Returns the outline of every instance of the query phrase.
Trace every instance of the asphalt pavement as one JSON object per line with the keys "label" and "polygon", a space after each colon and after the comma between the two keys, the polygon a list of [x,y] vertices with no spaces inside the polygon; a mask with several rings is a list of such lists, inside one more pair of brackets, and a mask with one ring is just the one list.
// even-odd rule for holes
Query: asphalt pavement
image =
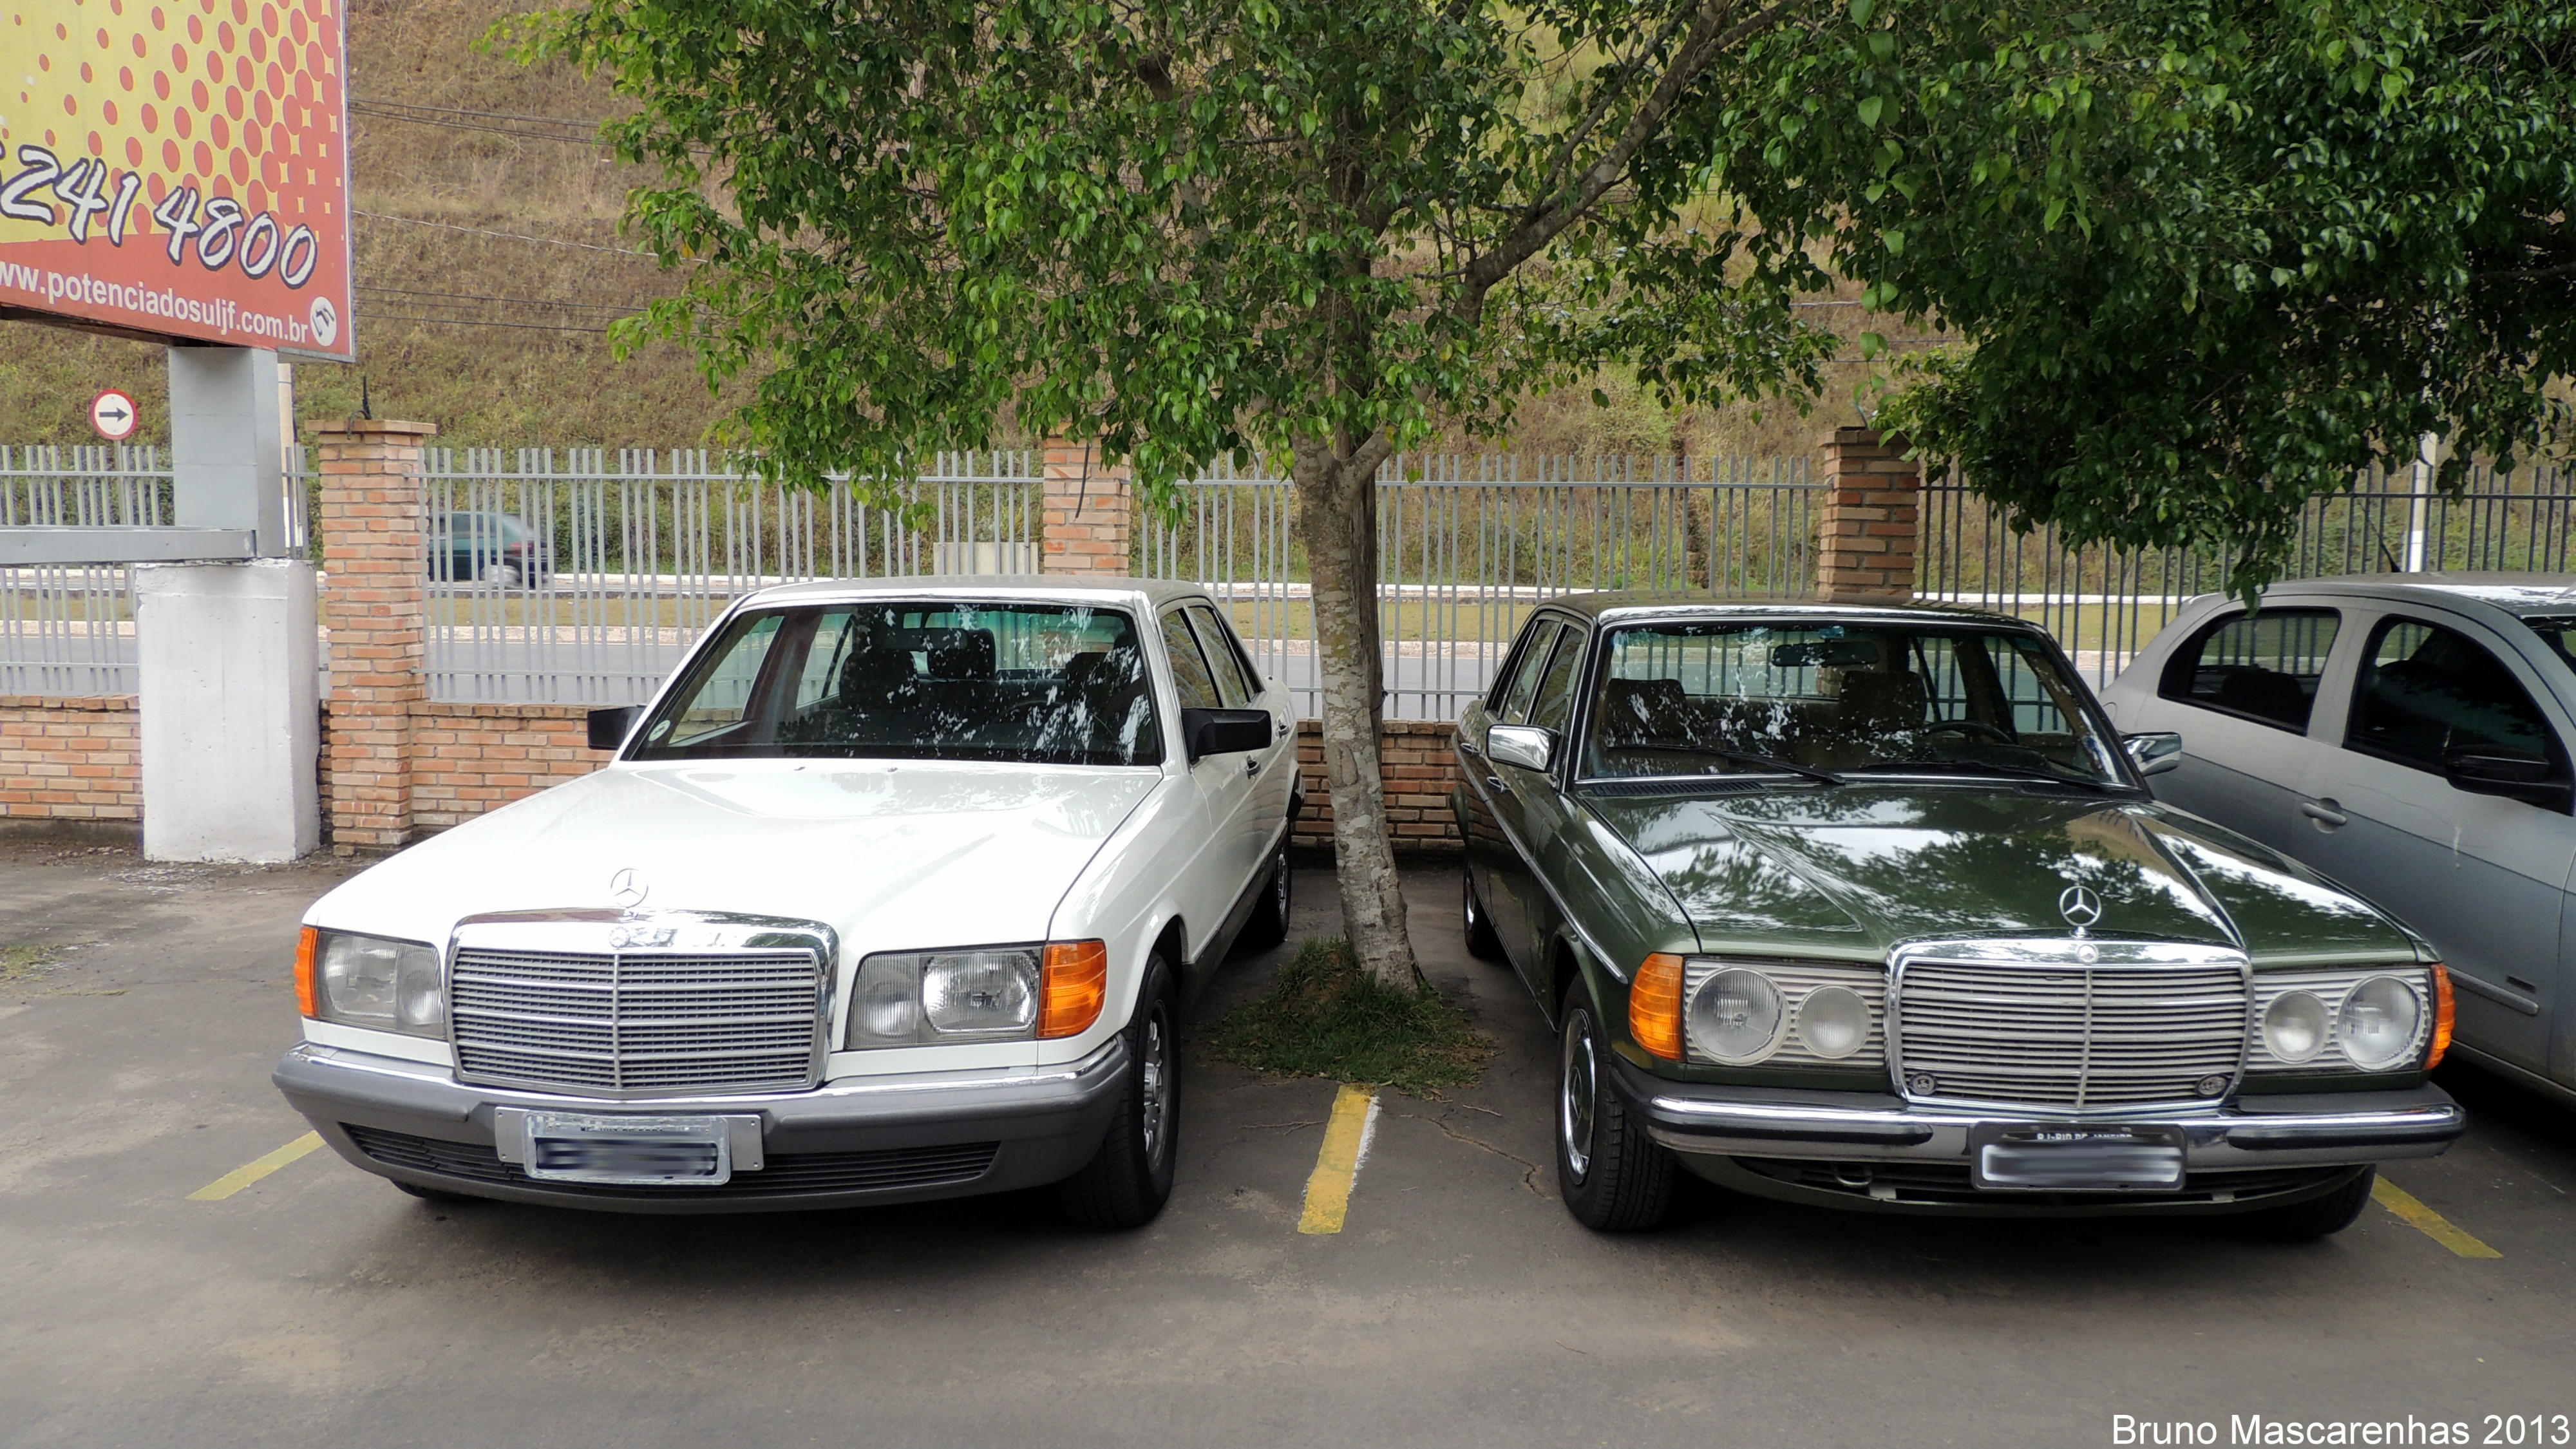
{"label": "asphalt pavement", "polygon": [[[289,972],[297,916],[349,867],[159,867],[119,850],[0,840],[0,1445],[1271,1445],[1976,1445],[2240,1442],[2248,1423],[2418,1422],[2414,1442],[2566,1443],[2576,1406],[2576,1117],[2467,1070],[2444,1070],[2475,1122],[2451,1154],[2389,1172],[2453,1244],[2381,1206],[2329,1242],[2285,1248],[2213,1223],[1998,1223],[1818,1213],[1692,1188],[1670,1227],[1630,1238],[1590,1234],[1557,1203],[1549,1154],[1553,1045],[1513,977],[1463,954],[1453,869],[1415,870],[1413,929],[1434,982],[1465,994],[1499,1051],[1482,1085],[1427,1102],[1383,1093],[1338,1233],[1299,1231],[1338,1088],[1199,1064],[1188,1080],[1177,1196],[1155,1225],[1120,1236],[1071,1229],[1039,1194],[826,1214],[647,1219],[496,1204],[431,1206],[298,1141],[307,1130],[267,1083],[271,1063],[297,1033]],[[1199,1010],[1200,1019],[1256,991],[1284,953],[1239,955]],[[1329,875],[1299,873],[1299,934],[1334,923]]]}

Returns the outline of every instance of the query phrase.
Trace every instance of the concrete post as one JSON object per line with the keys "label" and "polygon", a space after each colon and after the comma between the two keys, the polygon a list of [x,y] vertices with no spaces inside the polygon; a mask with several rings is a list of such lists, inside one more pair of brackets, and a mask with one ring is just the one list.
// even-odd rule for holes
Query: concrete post
{"label": "concrete post", "polygon": [[1818,595],[1826,601],[1903,604],[1914,599],[1921,524],[1919,465],[1903,457],[1907,444],[1901,436],[1884,437],[1872,429],[1845,426],[1820,437],[1826,491],[1820,530]]}
{"label": "concrete post", "polygon": [[151,860],[285,862],[318,848],[319,838],[317,763],[319,737],[314,570],[303,560],[264,559],[243,563],[138,565],[133,585],[140,672],[139,715],[145,857]]}
{"label": "concrete post", "polygon": [[314,426],[329,595],[325,610],[331,641],[332,705],[328,763],[333,849],[339,854],[398,848],[407,842],[411,829],[410,731],[413,706],[425,697],[426,587],[422,541],[426,507],[420,477],[423,446],[437,432],[434,424],[354,419]]}
{"label": "concrete post", "polygon": [[1043,517],[1044,541],[1040,568],[1043,573],[1124,576],[1130,572],[1132,508],[1128,467],[1123,463],[1105,465],[1091,446],[1051,438],[1045,447]]}
{"label": "concrete post", "polygon": [[235,347],[172,347],[168,349],[173,475],[173,523],[181,527],[252,530],[258,556],[268,558],[296,557],[301,549],[300,507],[291,509],[283,463],[289,431],[282,413],[282,372],[275,351]]}

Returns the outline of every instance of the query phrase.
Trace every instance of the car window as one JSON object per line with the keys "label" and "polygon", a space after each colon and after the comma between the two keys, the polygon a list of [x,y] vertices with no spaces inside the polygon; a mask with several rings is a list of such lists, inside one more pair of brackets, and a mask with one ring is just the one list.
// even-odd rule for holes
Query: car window
{"label": "car window", "polygon": [[735,617],[692,661],[670,700],[645,725],[636,758],[866,758],[991,760],[1065,764],[1140,765],[1162,761],[1161,735],[1139,635],[1125,612],[1070,605],[895,600],[765,610]]}
{"label": "car window", "polygon": [[1502,696],[1501,721],[1514,724],[1525,723],[1555,637],[1562,627],[1556,620],[1547,619],[1538,624],[1519,658],[1516,671]]}
{"label": "car window", "polygon": [[1186,611],[1195,629],[1226,707],[1239,708],[1248,705],[1260,689],[1237,644],[1211,607],[1206,605],[1189,605]]}
{"label": "car window", "polygon": [[1220,694],[1214,678],[1187,624],[1177,609],[1161,615],[1161,626],[1175,676],[1180,706],[1184,708],[1222,708]]}
{"label": "car window", "polygon": [[2163,698],[2230,713],[2286,729],[2306,731],[2325,664],[2341,620],[2334,610],[2282,610],[2235,614],[2203,629],[2174,657],[2160,685]]}
{"label": "car window", "polygon": [[1530,712],[1529,723],[1537,727],[1562,732],[1571,720],[1576,678],[1586,640],[1579,628],[1567,627],[1561,632]]}
{"label": "car window", "polygon": [[2456,630],[2394,616],[2375,628],[2356,686],[2345,746],[2425,770],[2441,772],[2447,752],[2470,751],[2555,759],[2558,751],[2545,716],[2506,666],[2491,653]]}
{"label": "car window", "polygon": [[1693,620],[1622,626],[1611,632],[1582,755],[1585,776],[1674,776],[1773,770],[1755,757],[1838,771],[2053,777],[2104,785],[2121,781],[2114,748],[2085,705],[2083,690],[2040,635],[1974,624],[1894,625]]}

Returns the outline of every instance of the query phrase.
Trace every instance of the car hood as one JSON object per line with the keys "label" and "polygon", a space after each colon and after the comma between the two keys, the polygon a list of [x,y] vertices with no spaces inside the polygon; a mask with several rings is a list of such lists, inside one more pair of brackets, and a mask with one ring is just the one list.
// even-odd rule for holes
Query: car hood
{"label": "car hood", "polygon": [[439,942],[465,916],[508,911],[619,908],[611,877],[630,869],[647,893],[637,909],[709,911],[821,921],[833,927],[850,952],[1043,940],[1057,904],[1106,839],[1162,781],[1154,771],[936,762],[761,761],[617,766],[528,798],[407,849],[322,897],[306,918],[315,925]]}
{"label": "car hood", "polygon": [[1589,802],[1663,880],[1709,950],[1775,948],[1879,957],[1907,940],[1976,936],[2066,936],[2073,928],[2060,902],[2072,886],[2087,887],[2102,905],[2092,936],[2239,947],[2266,965],[2411,957],[2413,938],[2374,908],[2275,852],[2196,817],[2144,800],[2102,798],[1992,786],[1855,785],[1831,789],[1786,788],[1745,795],[1640,799],[1595,797]]}

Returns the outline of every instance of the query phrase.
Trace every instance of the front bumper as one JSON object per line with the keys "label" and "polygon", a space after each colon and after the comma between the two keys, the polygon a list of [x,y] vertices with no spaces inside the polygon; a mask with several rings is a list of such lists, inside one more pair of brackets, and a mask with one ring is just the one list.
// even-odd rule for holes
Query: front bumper
{"label": "front bumper", "polygon": [[2180,1128],[2184,1142],[2185,1192],[2144,1194],[1979,1192],[1969,1185],[1969,1134],[1981,1124],[2061,1124],[2071,1118],[2037,1111],[1920,1109],[1889,1093],[1750,1088],[1666,1081],[1617,1056],[1608,1058],[1608,1082],[1632,1118],[1697,1174],[1762,1195],[1850,1206],[1948,1211],[2241,1211],[2321,1196],[2373,1162],[2439,1155],[2466,1130],[2465,1111],[2437,1086],[2374,1092],[2240,1097],[2217,1111],[2194,1113],[2084,1114],[2084,1123],[2137,1122]]}
{"label": "front bumper", "polygon": [[[1104,1138],[1129,1071],[1123,1035],[1076,1063],[1018,1071],[974,1071],[847,1079],[793,1094],[614,1101],[462,1085],[446,1068],[307,1043],[287,1052],[272,1075],[276,1086],[340,1155],[363,1170],[423,1188],[531,1203],[633,1212],[727,1212],[864,1205],[1005,1191],[1062,1180],[1090,1160]],[[496,1117],[520,1110],[758,1119],[760,1165],[717,1187],[661,1188],[588,1186],[530,1179],[517,1163],[503,1161]]]}

